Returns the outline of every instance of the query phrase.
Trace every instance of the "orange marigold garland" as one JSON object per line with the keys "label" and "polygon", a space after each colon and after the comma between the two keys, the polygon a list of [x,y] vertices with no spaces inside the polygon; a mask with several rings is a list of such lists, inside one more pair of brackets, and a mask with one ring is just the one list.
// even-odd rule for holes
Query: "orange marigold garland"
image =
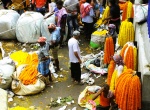
{"label": "orange marigold garland", "polygon": [[124,62],[128,69],[129,68],[134,70],[134,51],[133,46],[129,46],[128,50],[127,51],[126,55],[124,59]]}
{"label": "orange marigold garland", "polygon": [[114,72],[115,68],[115,66],[116,66],[114,61],[112,60],[111,60],[109,65],[108,68],[107,83],[109,86],[111,81],[111,80],[113,72]]}
{"label": "orange marigold garland", "polygon": [[138,76],[134,74],[133,75],[134,71],[130,69],[127,69],[127,70],[123,72],[120,76],[117,81],[116,88],[115,92],[116,102],[121,110],[136,110],[141,109],[141,84]]}
{"label": "orange marigold garland", "polygon": [[104,62],[105,64],[109,64],[111,60],[111,56],[115,55],[114,54],[114,45],[112,37],[107,37],[105,41],[104,52]]}

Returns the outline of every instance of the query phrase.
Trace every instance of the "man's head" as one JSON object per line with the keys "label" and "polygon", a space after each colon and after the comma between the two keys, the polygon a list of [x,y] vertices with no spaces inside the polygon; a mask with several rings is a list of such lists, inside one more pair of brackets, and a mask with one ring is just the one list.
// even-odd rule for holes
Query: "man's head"
{"label": "man's head", "polygon": [[116,26],[113,24],[109,24],[108,27],[109,34],[112,35],[114,34],[116,30]]}
{"label": "man's head", "polygon": [[56,3],[58,9],[61,9],[63,6],[63,1],[62,0],[58,0]]}
{"label": "man's head", "polygon": [[48,26],[49,32],[51,33],[56,29],[56,25],[55,24],[51,24],[49,25]]}
{"label": "man's head", "polygon": [[80,33],[79,31],[75,30],[73,33],[73,37],[77,39],[79,39]]}
{"label": "man's head", "polygon": [[36,41],[41,45],[39,46],[43,46],[46,42],[46,37],[39,37],[40,38]]}
{"label": "man's head", "polygon": [[117,65],[123,65],[124,64],[123,61],[122,57],[119,55],[115,54],[113,57],[113,59]]}

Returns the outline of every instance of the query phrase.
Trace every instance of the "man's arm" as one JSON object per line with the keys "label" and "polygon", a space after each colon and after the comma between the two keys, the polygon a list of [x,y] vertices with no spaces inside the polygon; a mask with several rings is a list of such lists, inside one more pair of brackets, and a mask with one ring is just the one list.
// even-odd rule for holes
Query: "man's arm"
{"label": "man's arm", "polygon": [[102,87],[97,93],[96,92],[92,98],[92,100],[94,100],[103,92],[104,88]]}
{"label": "man's arm", "polygon": [[82,62],[77,52],[74,52],[74,54],[78,60],[81,65]]}

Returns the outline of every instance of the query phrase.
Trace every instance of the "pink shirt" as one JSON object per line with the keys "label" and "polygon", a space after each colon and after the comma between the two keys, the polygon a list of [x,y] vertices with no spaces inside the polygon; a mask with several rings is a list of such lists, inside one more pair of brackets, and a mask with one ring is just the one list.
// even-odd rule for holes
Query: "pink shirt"
{"label": "pink shirt", "polygon": [[47,0],[32,0],[32,4],[36,4],[36,8],[40,8],[44,6],[45,6]]}

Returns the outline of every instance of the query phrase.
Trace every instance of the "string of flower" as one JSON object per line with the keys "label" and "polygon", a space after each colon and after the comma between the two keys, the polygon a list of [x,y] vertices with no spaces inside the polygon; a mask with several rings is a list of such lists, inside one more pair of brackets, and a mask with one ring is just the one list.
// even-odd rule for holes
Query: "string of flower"
{"label": "string of flower", "polygon": [[122,22],[120,28],[118,39],[118,44],[123,47],[128,41],[132,41],[130,42],[134,41],[134,28],[132,23],[126,20]]}
{"label": "string of flower", "polygon": [[110,35],[110,37],[107,37],[105,41],[104,50],[104,62],[105,64],[109,64],[111,60],[111,58],[114,54],[114,46],[113,39]]}
{"label": "string of flower", "polygon": [[131,69],[127,69],[127,70],[123,72],[117,80],[116,84],[115,95],[116,102],[121,110],[136,110],[141,109],[141,85],[139,77],[136,75],[135,74],[133,70]]}

